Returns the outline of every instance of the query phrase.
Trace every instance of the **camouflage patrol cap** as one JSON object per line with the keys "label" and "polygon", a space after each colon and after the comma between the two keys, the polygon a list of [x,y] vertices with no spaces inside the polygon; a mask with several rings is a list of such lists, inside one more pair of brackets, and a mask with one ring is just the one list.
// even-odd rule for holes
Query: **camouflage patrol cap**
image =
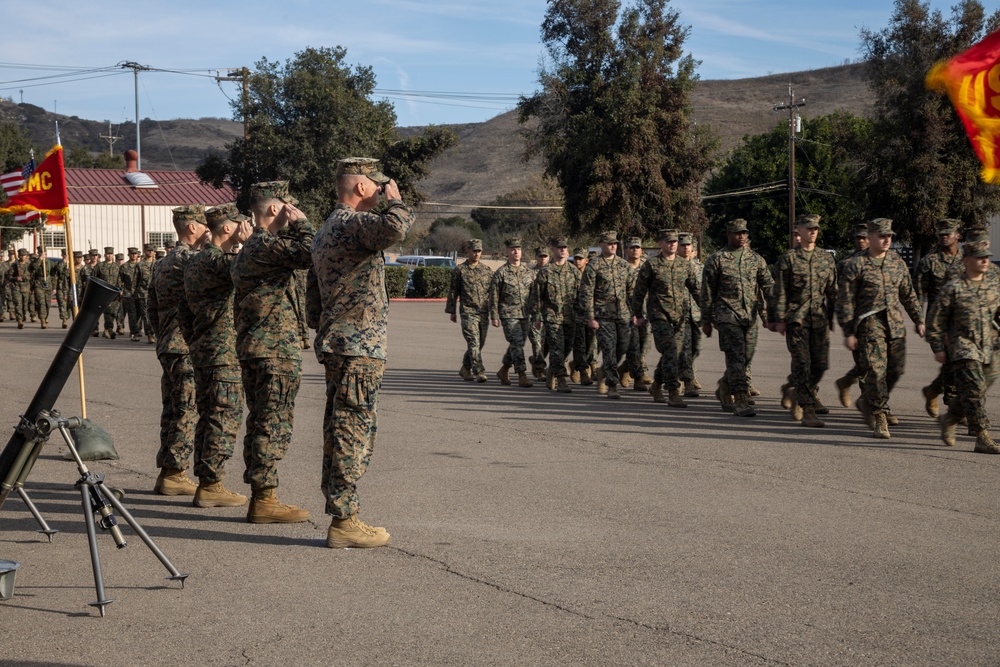
{"label": "camouflage patrol cap", "polygon": [[466,243],[467,250],[474,250],[483,251],[483,244],[481,239],[473,238],[474,239],[469,239]]}
{"label": "camouflage patrol cap", "polygon": [[192,205],[177,207],[172,209],[172,218],[174,223],[189,221],[207,225],[205,214],[205,208],[204,204],[192,204]]}
{"label": "camouflage patrol cap", "polygon": [[256,183],[251,186],[250,196],[252,200],[263,199],[278,199],[293,206],[298,205],[298,200],[291,196],[289,188],[289,181],[270,181]]}
{"label": "camouflage patrol cap", "polygon": [[513,248],[517,247],[518,248],[522,247],[522,243],[520,238],[516,237],[505,239],[504,243],[507,248]]}
{"label": "camouflage patrol cap", "polygon": [[868,231],[869,235],[882,235],[886,236],[895,234],[892,228],[892,220],[887,218],[876,218],[869,221],[868,226]]}
{"label": "camouflage patrol cap", "polygon": [[85,254],[81,251],[73,251],[73,255],[74,259],[82,259],[84,255]]}
{"label": "camouflage patrol cap", "polygon": [[611,244],[617,244],[619,241],[616,231],[606,231],[601,234],[600,239],[600,243]]}
{"label": "camouflage patrol cap", "polygon": [[87,252],[89,256],[95,256],[99,257],[100,256],[100,252],[96,249],[91,249]]}
{"label": "camouflage patrol cap", "polygon": [[867,223],[856,225],[854,231],[854,237],[857,238],[861,237],[866,238],[868,237],[868,227]]}
{"label": "camouflage patrol cap", "polygon": [[961,221],[956,219],[941,219],[936,225],[936,230],[938,235],[956,233],[962,226]]}
{"label": "camouflage patrol cap", "polygon": [[740,218],[738,218],[726,223],[726,232],[731,233],[748,232],[747,220]]}
{"label": "camouflage patrol cap", "polygon": [[796,217],[795,222],[796,226],[804,226],[807,228],[819,228],[819,224],[822,217],[817,214],[804,214]]}
{"label": "camouflage patrol cap", "polygon": [[216,228],[228,222],[238,223],[249,220],[250,218],[240,213],[236,204],[234,202],[217,206],[206,210],[206,219],[209,226]]}
{"label": "camouflage patrol cap", "polygon": [[123,253],[118,253],[115,255],[115,259],[118,260],[124,260],[125,258],[125,254]]}
{"label": "camouflage patrol cap", "polygon": [[550,255],[548,249],[541,246],[535,247],[534,256],[537,257],[549,257]]}
{"label": "camouflage patrol cap", "polygon": [[147,243],[143,245],[143,251],[146,252],[151,251],[155,251],[155,247],[152,243]]}
{"label": "camouflage patrol cap", "polygon": [[18,257],[20,257],[27,256],[29,253],[27,249],[23,248],[19,249],[18,249],[17,253]]}
{"label": "camouflage patrol cap", "polygon": [[989,231],[990,230],[978,227],[966,230],[964,237],[964,241],[967,243],[971,243],[985,241],[989,242]]}
{"label": "camouflage patrol cap", "polygon": [[138,248],[134,247],[128,247],[127,251],[129,255],[134,254],[140,254],[140,252]]}
{"label": "camouflage patrol cap", "polygon": [[163,242],[163,248],[168,251],[174,248],[176,244],[174,240],[170,239]]}
{"label": "camouflage patrol cap", "polygon": [[626,242],[626,246],[629,248],[642,247],[642,239],[638,237],[629,237]]}
{"label": "camouflage patrol cap", "polygon": [[665,242],[672,242],[679,241],[679,234],[678,230],[674,229],[660,229],[657,234],[657,240]]}
{"label": "camouflage patrol cap", "polygon": [[977,258],[993,256],[992,255],[988,241],[976,241],[978,242],[965,243],[963,247],[965,256]]}
{"label": "camouflage patrol cap", "polygon": [[549,243],[551,247],[556,248],[568,248],[568,238],[564,236],[558,236],[550,238]]}
{"label": "camouflage patrol cap", "polygon": [[594,250],[590,250],[587,254],[588,259],[592,259],[598,256],[598,251]]}
{"label": "camouflage patrol cap", "polygon": [[679,245],[692,245],[693,239],[693,235],[689,232],[678,232],[678,241]]}
{"label": "camouflage patrol cap", "polygon": [[111,254],[111,255],[115,254],[115,252],[114,247],[109,246],[105,246],[107,247],[104,247],[104,254]]}
{"label": "camouflage patrol cap", "polygon": [[584,248],[580,247],[576,247],[573,251],[573,255],[574,259],[583,259],[587,257],[587,252]]}
{"label": "camouflage patrol cap", "polygon": [[155,257],[157,258],[161,258],[165,257],[166,253],[166,251],[161,249],[159,249],[155,251]]}
{"label": "camouflage patrol cap", "polygon": [[388,183],[390,179],[382,173],[379,160],[372,158],[351,157],[338,160],[337,165],[336,175],[362,175],[366,176],[378,184],[384,184]]}

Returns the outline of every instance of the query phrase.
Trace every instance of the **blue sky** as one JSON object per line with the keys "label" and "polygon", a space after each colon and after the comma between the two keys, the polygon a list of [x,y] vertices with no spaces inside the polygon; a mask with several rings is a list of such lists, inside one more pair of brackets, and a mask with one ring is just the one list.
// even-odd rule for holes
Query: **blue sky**
{"label": "blue sky", "polygon": [[[37,3],[22,0],[5,3],[4,36],[0,44],[0,95],[78,117],[117,123],[135,118],[134,81],[131,70],[114,69],[89,73],[84,68],[112,68],[126,60],[162,70],[182,70],[188,73],[147,72],[139,75],[139,116],[163,120],[175,118],[232,117],[228,98],[237,96],[236,83],[216,83],[215,71],[254,65],[261,57],[282,61],[307,46],[345,46],[349,63],[372,66],[377,78],[377,91],[395,104],[400,126],[484,121],[515,106],[517,95],[535,91],[538,69],[545,52],[538,37],[546,6],[545,0],[370,0],[360,3],[306,0],[193,2],[189,0],[86,3],[59,0]],[[799,0],[795,2],[764,0],[673,0],[671,4],[691,30],[687,48],[702,64],[699,73],[703,79],[739,78],[836,65],[859,56],[859,30],[863,27],[879,29],[887,25],[893,4],[891,0]],[[931,1],[931,5],[947,13],[952,2]],[[11,65],[41,65],[52,69],[22,69]]]}

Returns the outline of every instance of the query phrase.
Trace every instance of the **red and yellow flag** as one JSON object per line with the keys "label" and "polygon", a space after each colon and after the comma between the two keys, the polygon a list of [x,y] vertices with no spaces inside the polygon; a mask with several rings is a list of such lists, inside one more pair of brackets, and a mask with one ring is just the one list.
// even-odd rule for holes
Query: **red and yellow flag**
{"label": "red and yellow flag", "polygon": [[10,196],[0,208],[0,212],[17,213],[36,211],[49,214],[48,224],[62,224],[64,217],[69,211],[69,206],[62,149],[61,145],[56,145],[47,153],[45,158],[30,176],[26,178],[17,193]]}

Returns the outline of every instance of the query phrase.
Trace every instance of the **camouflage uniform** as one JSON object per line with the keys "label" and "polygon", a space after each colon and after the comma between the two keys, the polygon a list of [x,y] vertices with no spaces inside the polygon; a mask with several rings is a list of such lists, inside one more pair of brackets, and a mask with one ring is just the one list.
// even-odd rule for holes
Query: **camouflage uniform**
{"label": "camouflage uniform", "polygon": [[489,298],[490,318],[494,321],[500,320],[508,347],[502,359],[502,366],[513,367],[518,374],[526,372],[526,364],[524,354],[524,345],[529,333],[530,325],[529,314],[526,308],[528,294],[535,275],[534,270],[522,264],[516,267],[506,262],[491,277]]}
{"label": "camouflage uniform", "polygon": [[[13,309],[15,318],[19,324],[23,324],[28,318],[29,298],[31,294],[31,269],[26,252],[22,255],[19,250],[19,261],[12,266],[9,279],[12,285]],[[23,256],[24,261],[20,261]]]}
{"label": "camouflage uniform", "polygon": [[489,289],[493,273],[491,269],[481,262],[471,265],[467,262],[456,267],[453,272],[445,308],[445,313],[456,314],[456,300],[458,300],[462,333],[467,345],[467,349],[463,357],[462,366],[477,375],[485,372],[481,355],[481,351],[485,344],[489,327]]}
{"label": "camouflage uniform", "polygon": [[[183,271],[195,252],[186,243],[178,243],[176,250],[156,268],[149,291],[149,317],[157,336],[156,353],[162,369],[161,392],[160,447],[156,457],[157,468],[186,470],[193,452],[194,434],[197,418],[194,369],[178,316],[179,304],[185,299]],[[198,207],[182,207],[194,209]]]}
{"label": "camouflage uniform", "polygon": [[7,279],[10,272],[11,264],[0,255],[0,322],[4,321],[5,315],[9,312],[8,309],[10,305],[8,301]]}
{"label": "camouflage uniform", "polygon": [[[648,374],[648,368],[646,362],[646,357],[649,351],[650,344],[655,341],[651,331],[651,322],[647,322],[641,327],[631,326],[629,347],[626,356],[629,372],[634,379],[645,378]],[[642,253],[639,258],[637,267],[630,264],[634,277],[638,275],[638,271],[649,261],[649,257],[646,253]],[[638,239],[634,239],[634,243],[641,243]]]}
{"label": "camouflage uniform", "polygon": [[697,281],[698,298],[692,298],[689,302],[690,308],[689,313],[682,324],[683,332],[683,345],[678,361],[678,370],[679,380],[688,383],[694,382],[696,377],[695,368],[695,361],[702,351],[702,339],[703,335],[700,326],[701,316],[700,297],[704,264],[696,257],[691,257],[687,261],[692,264]]}
{"label": "camouflage uniform", "polygon": [[244,441],[245,480],[255,492],[275,488],[279,485],[276,463],[282,459],[292,439],[294,404],[300,384],[301,372],[301,348],[294,273],[296,269],[308,268],[315,229],[305,218],[291,222],[276,235],[261,227],[256,228],[232,263],[231,275],[235,289],[236,346],[248,410],[246,434]]}
{"label": "camouflage uniform", "polygon": [[[316,237],[312,253],[313,270],[308,291],[309,322],[317,328],[315,347],[317,358],[326,368],[327,403],[324,418],[324,442],[321,486],[326,502],[326,512],[336,518],[354,517],[361,506],[356,486],[371,461],[377,433],[377,409],[387,351],[387,322],[389,303],[385,284],[384,249],[403,240],[414,220],[413,211],[400,200],[391,199],[384,213],[359,212],[345,203],[338,203]],[[375,170],[375,161],[341,161],[338,172],[347,173],[373,168],[367,175],[379,184],[389,180]]]}
{"label": "camouflage uniform", "polygon": [[862,393],[873,415],[889,412],[888,404],[889,394],[905,370],[905,327],[899,307],[903,306],[915,324],[923,324],[920,308],[906,265],[896,252],[889,250],[882,259],[873,259],[867,252],[847,262],[840,280],[837,313],[838,320],[845,336],[856,336],[860,359],[864,375]]}
{"label": "camouflage uniform", "polygon": [[720,349],[726,354],[726,377],[730,391],[733,395],[749,393],[749,367],[754,355],[759,332],[758,318],[761,312],[761,295],[771,294],[773,281],[765,261],[748,246],[734,252],[727,246],[713,254],[705,263],[701,294],[702,325],[709,324],[718,329]]}
{"label": "camouflage uniform", "polygon": [[302,349],[309,349],[310,345],[309,328],[306,319],[306,298],[308,269],[299,269],[294,272],[295,280],[296,306],[296,312],[300,315],[299,324],[299,331]]}
{"label": "camouflage uniform", "polygon": [[[120,266],[113,260],[98,263],[93,269],[93,276],[103,281],[116,288],[121,288]],[[115,333],[118,313],[121,304],[117,299],[108,306],[104,313],[104,332],[109,335]],[[109,248],[105,248],[105,254],[113,254],[113,249]]]}
{"label": "camouflage uniform", "polygon": [[538,271],[530,289],[527,305],[528,312],[537,312],[542,323],[545,342],[549,355],[549,368],[554,378],[567,377],[566,361],[573,348],[573,341],[575,329],[575,309],[581,274],[571,262],[567,261],[560,265],[549,263]]}
{"label": "camouflage uniform", "polygon": [[44,328],[47,324],[52,294],[51,284],[47,272],[47,258],[42,257],[35,260],[31,265],[30,271],[31,277],[31,288],[35,305],[35,311]]}
{"label": "camouflage uniform", "polygon": [[137,319],[142,332],[149,336],[154,335],[154,330],[151,325],[148,313],[148,294],[152,279],[153,272],[155,265],[155,261],[143,259],[139,263],[138,274],[136,282],[136,290],[135,303]]}
{"label": "camouflage uniform", "polygon": [[[573,347],[573,368],[575,372],[588,371],[592,367],[596,368],[597,348],[596,330],[589,328],[578,306],[575,311],[575,321]],[[587,258],[587,252],[582,248],[575,248],[573,259]],[[574,266],[582,277],[582,271],[574,262]]]}
{"label": "camouflage uniform", "polygon": [[64,257],[63,261],[55,265],[50,274],[51,281],[55,290],[55,295],[60,319],[64,324],[70,319],[72,310],[69,301],[70,277],[70,260]]}
{"label": "camouflage uniform", "polygon": [[204,486],[223,481],[225,474],[224,465],[232,457],[235,440],[243,419],[242,387],[239,360],[235,352],[236,340],[233,311],[233,285],[230,268],[237,254],[223,252],[219,247],[209,242],[189,260],[184,268],[184,287],[185,299],[180,308],[180,316],[194,371],[198,419],[194,434],[194,473]]}
{"label": "camouflage uniform", "polygon": [[637,274],[632,301],[632,311],[635,317],[647,320],[651,326],[655,346],[661,356],[654,374],[654,381],[663,385],[669,391],[676,391],[680,388],[678,360],[681,354],[684,341],[683,326],[690,318],[691,302],[697,303],[700,296],[700,283],[696,268],[691,262],[679,257],[669,260],[660,255],[643,264]]}
{"label": "camouflage uniform", "polygon": [[[852,384],[856,381],[858,381],[863,377],[862,362],[860,356],[860,351],[857,347],[855,350],[851,351],[854,364],[850,370],[841,378]],[[839,294],[840,284],[846,266],[848,262],[856,257],[866,254],[866,250],[857,250],[852,253],[837,263],[837,278],[838,292]]]}
{"label": "camouflage uniform", "polygon": [[130,335],[133,340],[137,340],[142,331],[142,323],[139,318],[139,309],[137,303],[141,297],[139,293],[141,285],[140,261],[132,261],[130,256],[130,260],[119,267],[120,282],[122,290],[122,310],[128,321]]}
{"label": "camouflage uniform", "polygon": [[797,393],[798,404],[804,407],[814,406],[817,387],[824,373],[829,367],[829,331],[833,318],[837,291],[835,261],[829,252],[817,246],[810,252],[800,247],[782,254],[776,264],[776,277],[773,289],[773,322],[786,324],[785,341],[791,356],[791,381]]}
{"label": "camouflage uniform", "polygon": [[[532,365],[533,374],[537,377],[544,377],[549,351],[544,327],[537,329],[533,326],[535,322],[542,322],[541,314],[532,308],[526,311],[529,320],[528,337],[532,351],[529,361]],[[533,268],[536,275],[544,267],[540,267],[536,264]],[[537,259],[543,249],[538,248],[535,254]]]}
{"label": "camouflage uniform", "polygon": [[620,384],[618,365],[627,351],[631,338],[631,312],[630,307],[635,275],[628,263],[622,257],[614,256],[606,258],[600,255],[589,261],[582,275],[578,299],[578,308],[585,322],[596,319],[599,326],[596,333],[599,347],[601,351],[605,382],[609,388]]}

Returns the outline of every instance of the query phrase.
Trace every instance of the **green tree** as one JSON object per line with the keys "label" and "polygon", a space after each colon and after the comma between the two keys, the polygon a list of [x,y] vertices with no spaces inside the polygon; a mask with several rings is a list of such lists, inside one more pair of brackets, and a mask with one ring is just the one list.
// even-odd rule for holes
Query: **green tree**
{"label": "green tree", "polygon": [[353,155],[382,158],[385,171],[398,182],[405,201],[416,204],[423,198],[413,185],[427,173],[427,162],[458,140],[451,131],[430,127],[422,135],[399,141],[395,129],[396,116],[390,101],[372,101],[376,81],[371,67],[349,67],[345,62],[346,48],[306,48],[282,64],[262,58],[248,75],[248,95],[233,102],[234,119],[242,119],[245,110],[248,118],[248,137],[226,144],[226,155],[209,155],[196,170],[202,180],[219,187],[228,179],[239,192],[240,207],[247,209],[250,187],[255,182],[278,179],[291,181],[291,187],[308,217],[318,220],[332,209],[337,194],[333,171],[336,160]]}
{"label": "green tree", "polygon": [[92,153],[86,148],[80,145],[73,145],[64,148],[64,165],[68,168],[99,169],[124,169],[124,158],[120,156],[115,156],[102,152],[96,154]]}
{"label": "green tree", "polygon": [[697,186],[711,165],[710,155],[719,144],[706,127],[694,125],[688,97],[695,83],[697,62],[682,49],[689,30],[680,23],[679,13],[667,8],[668,0],[635,0],[622,11],[619,0],[550,0],[540,32],[551,62],[539,72],[540,92],[519,101],[519,118],[523,124],[534,118],[538,122],[526,130],[527,155],[542,154],[548,175],[556,179],[565,197],[565,219],[572,232],[595,232],[611,228],[628,235],[651,236],[656,229],[668,226],[699,229],[703,219],[697,196]]}
{"label": "green tree", "polygon": [[[16,124],[0,120],[0,173],[8,173],[23,168],[30,158],[31,142],[26,132]],[[3,213],[0,217],[0,250],[7,248],[10,243],[20,240],[28,228],[21,229],[15,224],[14,215]],[[6,194],[0,194],[0,203],[6,202]]]}
{"label": "green tree", "polygon": [[[854,225],[865,219],[866,203],[864,196],[865,163],[859,157],[870,140],[871,122],[842,111],[830,115],[804,120],[802,130],[796,141],[796,213],[817,213],[823,217],[820,245],[833,249],[848,249],[852,243]],[[771,263],[788,248],[788,127],[786,121],[778,124],[769,132],[745,137],[742,145],[733,151],[720,168],[706,183],[704,205],[710,221],[708,236],[720,244],[724,238],[725,222],[737,218],[745,218],[750,226],[752,246]]]}
{"label": "green tree", "polygon": [[894,218],[901,237],[924,249],[935,242],[935,222],[946,217],[982,222],[1000,209],[1000,188],[982,183],[978,175],[980,166],[959,120],[947,97],[925,89],[924,77],[935,63],[958,54],[1000,26],[1000,11],[987,18],[982,4],[976,0],[962,0],[954,7],[950,20],[921,0],[897,0],[889,25],[880,31],[865,29],[861,31],[862,53],[869,62],[866,76],[878,111],[868,152],[870,215]]}
{"label": "green tree", "polygon": [[559,186],[552,180],[543,178],[527,187],[498,196],[485,207],[471,209],[470,217],[481,228],[484,247],[495,250],[503,247],[503,240],[514,235],[521,238],[525,248],[547,243],[549,237],[564,230],[564,221],[561,211],[550,207],[559,207],[562,202]]}

